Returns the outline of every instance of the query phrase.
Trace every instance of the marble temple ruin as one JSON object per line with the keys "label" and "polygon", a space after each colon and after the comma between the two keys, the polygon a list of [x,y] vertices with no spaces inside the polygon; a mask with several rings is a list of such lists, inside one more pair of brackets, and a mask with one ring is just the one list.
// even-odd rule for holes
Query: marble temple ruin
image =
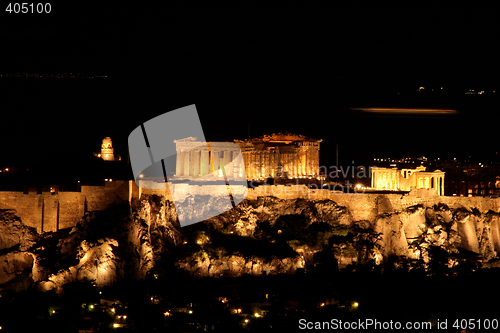
{"label": "marble temple ruin", "polygon": [[[223,179],[223,169],[227,176],[236,179],[246,177],[247,180],[264,179],[269,177],[294,179],[295,178],[315,178],[319,176],[319,147],[321,140],[314,139],[301,135],[286,133],[280,133],[243,140],[234,140],[234,142],[201,142],[192,137],[175,141],[177,154],[175,179],[182,179]],[[222,169],[221,166],[229,166]]]}

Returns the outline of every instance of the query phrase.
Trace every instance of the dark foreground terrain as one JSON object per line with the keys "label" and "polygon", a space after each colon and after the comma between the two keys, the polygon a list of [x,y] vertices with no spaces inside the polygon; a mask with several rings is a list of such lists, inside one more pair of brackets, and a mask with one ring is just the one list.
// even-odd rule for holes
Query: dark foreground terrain
{"label": "dark foreground terrain", "polygon": [[173,332],[202,332],[275,331],[301,331],[307,328],[319,328],[340,331],[341,327],[374,330],[408,325],[435,330],[439,327],[440,331],[459,332],[462,326],[475,327],[471,332],[484,331],[487,325],[492,332],[498,325],[498,308],[495,301],[500,298],[500,292],[496,286],[500,273],[496,268],[480,270],[471,275],[465,274],[452,277],[438,276],[426,276],[420,272],[410,273],[395,269],[378,267],[374,270],[359,267],[354,272],[351,268],[340,272],[319,271],[292,275],[230,278],[209,278],[195,279],[174,268],[165,275],[153,275],[143,282],[121,281],[113,286],[99,289],[90,281],[66,284],[62,295],[57,295],[53,292],[39,292],[31,289],[23,292],[5,293],[0,300],[0,323],[3,332]]}

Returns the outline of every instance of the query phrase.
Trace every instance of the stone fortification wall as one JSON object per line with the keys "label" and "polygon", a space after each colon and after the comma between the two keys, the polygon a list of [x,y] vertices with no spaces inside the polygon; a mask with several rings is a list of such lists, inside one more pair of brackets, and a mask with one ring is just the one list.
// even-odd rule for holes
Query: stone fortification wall
{"label": "stone fortification wall", "polygon": [[[325,189],[310,189],[305,185],[274,185],[270,186],[266,185],[247,189],[246,199],[254,200],[260,196],[272,196],[282,199],[333,200],[339,205],[348,207],[354,221],[365,220],[373,221],[379,214],[400,211],[412,206],[419,205],[426,207],[431,207],[439,203],[445,204],[451,207],[462,206],[469,209],[476,208],[483,212],[491,210],[498,212],[500,207],[500,198],[478,197],[471,197],[439,196],[434,189],[413,189],[407,194],[386,193],[382,194],[369,192],[347,193]],[[173,191],[179,200],[190,195],[210,195],[214,196],[227,195],[227,188],[223,185],[205,185],[201,186],[182,184],[173,184]],[[169,189],[165,185],[152,182],[144,182],[140,185],[148,188],[139,188],[135,183],[131,185],[137,189],[131,191],[136,199],[140,198],[142,194],[154,194],[166,197],[169,201],[173,199]],[[232,186],[233,195],[243,194],[245,187]]]}
{"label": "stone fortification wall", "polygon": [[276,186],[261,186],[254,189],[249,189],[247,198],[254,199],[262,195],[267,196],[271,195],[283,199],[291,199],[300,198],[314,200],[323,200],[328,199],[333,201],[342,206],[348,207],[354,220],[372,220],[379,214],[398,211],[417,205],[421,205],[424,207],[431,207],[439,203],[445,204],[451,207],[455,207],[462,206],[466,208],[476,208],[482,212],[486,212],[490,210],[498,212],[500,207],[500,198],[482,197],[471,197],[439,196],[434,189],[412,189],[408,194],[384,193],[385,194],[367,192],[363,193],[345,193],[338,191],[331,191],[327,189],[309,189],[304,185],[294,185],[288,186],[278,185]]}
{"label": "stone fortification wall", "polygon": [[82,186],[80,192],[46,192],[39,194],[32,192],[27,193],[10,191],[0,192],[0,209],[13,209],[21,219],[24,224],[36,228],[39,233],[53,231],[74,226],[84,215],[86,211],[99,210],[103,210],[115,203],[125,202],[129,200],[132,187],[129,181],[116,181],[112,182],[108,182],[103,186]]}
{"label": "stone fortification wall", "polygon": [[[7,192],[0,192],[0,209],[14,209],[25,225],[37,228],[38,233],[58,230],[74,226],[87,211],[103,210],[115,203],[138,201],[144,195],[156,194],[164,197],[168,200],[173,200],[169,188],[165,184],[141,181],[141,188],[133,181],[115,181],[108,182],[103,186],[82,186],[80,192],[37,193]],[[323,189],[309,189],[304,185],[274,185],[272,186],[260,186],[254,189],[242,187],[232,187],[232,195],[239,197],[247,191],[246,198],[251,200],[261,196],[272,196],[282,199],[332,200],[339,205],[347,207],[354,221],[365,220],[373,221],[380,214],[400,211],[410,206],[421,205],[425,207],[431,207],[439,203],[445,204],[451,207],[462,206],[469,209],[476,208],[483,212],[491,211],[499,212],[500,198],[478,197],[452,197],[438,196],[434,189],[414,189],[407,194],[345,193]],[[226,185],[201,185],[174,184],[173,191],[179,200],[190,195],[226,196],[228,192]]]}

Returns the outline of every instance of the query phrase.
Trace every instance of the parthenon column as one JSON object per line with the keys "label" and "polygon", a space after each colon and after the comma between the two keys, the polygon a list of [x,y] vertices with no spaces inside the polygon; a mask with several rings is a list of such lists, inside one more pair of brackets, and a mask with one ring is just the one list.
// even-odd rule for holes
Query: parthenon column
{"label": "parthenon column", "polygon": [[252,179],[253,175],[252,166],[252,152],[247,152],[246,155],[247,159],[245,160],[245,164],[246,168],[247,176],[248,179]]}
{"label": "parthenon column", "polygon": [[257,154],[257,162],[259,163],[258,166],[258,170],[259,170],[258,174],[259,178],[262,177],[263,171],[263,166],[264,168],[263,161],[264,163],[262,156],[262,152],[259,151]]}
{"label": "parthenon column", "polygon": [[303,153],[303,175],[306,176],[308,175],[308,165],[309,163],[308,150],[304,150]]}
{"label": "parthenon column", "polygon": [[208,174],[209,172],[209,154],[208,149],[205,149],[201,151],[201,159],[200,168],[201,166],[200,174],[203,176]]}
{"label": "parthenon column", "polygon": [[299,163],[300,155],[298,154],[294,155],[296,156],[293,156],[293,177],[296,178],[298,177],[299,172],[299,168],[300,164]]}
{"label": "parthenon column", "polygon": [[214,153],[211,149],[209,152],[209,173],[213,173],[215,171],[214,164]]}
{"label": "parthenon column", "polygon": [[219,169],[221,165],[220,162],[220,151],[218,150],[211,149],[211,153],[213,166],[213,171],[216,171],[215,177],[216,175],[216,177],[220,175],[220,171]]}
{"label": "parthenon column", "polygon": [[200,174],[200,150],[195,150],[191,153],[193,153],[193,176],[198,177]]}
{"label": "parthenon column", "polygon": [[226,149],[223,153],[222,166],[220,167],[224,167],[224,173],[226,173],[226,176],[232,176],[232,173],[229,167],[227,169],[226,166],[230,164],[231,160],[231,151],[227,150]]}
{"label": "parthenon column", "polygon": [[183,159],[182,157],[184,167],[183,174],[185,176],[189,176],[189,170],[190,162],[189,155],[189,151],[184,150],[182,156],[183,154]]}
{"label": "parthenon column", "polygon": [[239,169],[238,173],[240,177],[243,177],[245,173],[245,178],[246,176],[246,170],[248,170],[249,169],[245,169],[245,162],[243,158],[243,153],[241,153],[241,157],[239,165]]}
{"label": "parthenon column", "polygon": [[231,168],[231,174],[233,175],[233,179],[238,177],[240,172],[240,161],[238,158],[238,151],[232,151],[232,158],[233,156],[232,163],[230,170]]}
{"label": "parthenon column", "polygon": [[181,151],[177,151],[176,162],[176,176],[181,176],[183,173],[183,152]]}
{"label": "parthenon column", "polygon": [[281,162],[280,162],[283,167],[283,174],[288,173],[289,176],[289,168],[287,155],[286,153],[282,153],[280,157]]}
{"label": "parthenon column", "polygon": [[318,150],[315,146],[313,157],[314,155],[314,172],[316,176],[319,176],[320,165],[319,164],[319,148]]}
{"label": "parthenon column", "polygon": [[269,151],[265,150],[263,151],[262,152],[262,174],[264,178],[267,178],[269,175],[270,170],[269,169]]}
{"label": "parthenon column", "polygon": [[188,174],[189,176],[193,176],[194,174],[194,154],[193,150],[189,150],[188,149],[187,154],[189,161]]}
{"label": "parthenon column", "polygon": [[309,146],[308,149],[306,152],[307,156],[306,161],[307,165],[306,166],[306,174],[310,176],[313,174],[312,169],[312,161],[311,150]]}
{"label": "parthenon column", "polygon": [[249,165],[247,169],[249,173],[249,177],[250,179],[254,179],[255,177],[255,172],[254,170],[255,166],[254,161],[255,163],[255,157],[254,152],[253,150],[248,153],[248,155]]}

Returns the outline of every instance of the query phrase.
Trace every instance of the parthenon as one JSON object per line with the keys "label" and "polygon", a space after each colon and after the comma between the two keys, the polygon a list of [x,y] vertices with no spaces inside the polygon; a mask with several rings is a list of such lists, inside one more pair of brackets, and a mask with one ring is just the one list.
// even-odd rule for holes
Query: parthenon
{"label": "parthenon", "polygon": [[237,145],[241,148],[245,165],[248,180],[257,179],[263,179],[268,177],[285,178],[315,178],[319,176],[319,145],[322,140],[313,139],[300,135],[285,133],[286,134],[278,133],[245,140],[234,140]]}
{"label": "parthenon", "polygon": [[175,141],[177,153],[175,179],[206,180],[215,180],[227,177],[238,180],[245,179],[249,180],[264,179],[270,176],[280,178],[314,178],[319,176],[319,144],[322,140],[313,139],[300,135],[287,133],[283,134],[279,133],[245,140],[234,140],[234,142],[202,142],[193,137]]}
{"label": "parthenon", "polygon": [[437,170],[431,172],[427,171],[425,166],[419,166],[414,169],[403,169],[399,170],[396,168],[372,167],[371,178],[372,188],[379,190],[393,190],[410,191],[411,187],[420,188],[435,189],[438,195],[444,195],[444,176],[445,172]]}

